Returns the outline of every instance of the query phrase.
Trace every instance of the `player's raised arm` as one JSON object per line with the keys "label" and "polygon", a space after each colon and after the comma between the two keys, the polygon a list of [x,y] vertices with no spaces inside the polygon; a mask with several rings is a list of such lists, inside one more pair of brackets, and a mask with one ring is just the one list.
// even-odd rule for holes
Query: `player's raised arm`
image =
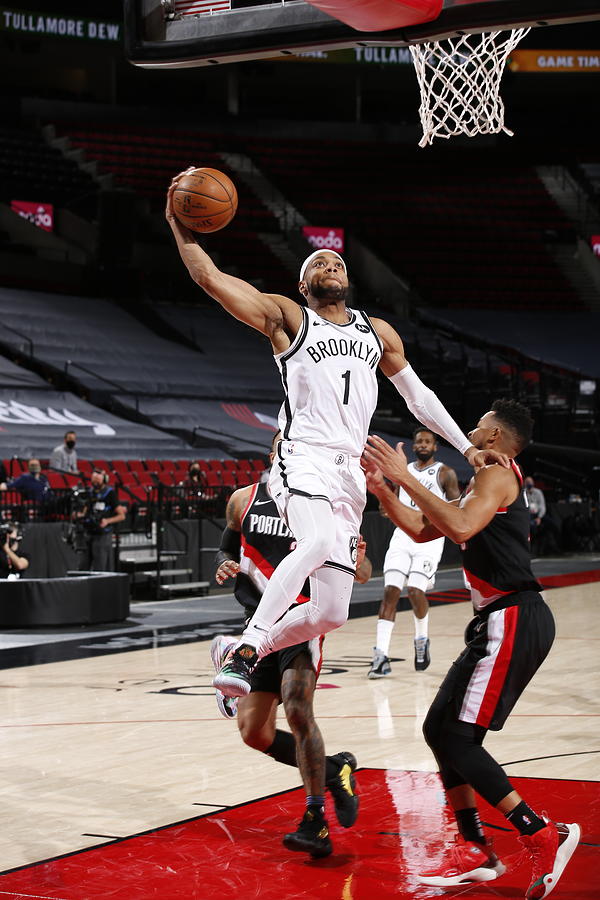
{"label": "player's raised arm", "polygon": [[373,319],[372,323],[383,344],[383,352],[380,362],[381,369],[404,399],[410,411],[418,421],[443,437],[462,454],[474,468],[479,468],[487,463],[498,462],[507,468],[509,464],[507,457],[494,451],[478,451],[450,415],[434,392],[423,383],[406,359],[401,338],[390,324],[380,319]]}
{"label": "player's raised arm", "polygon": [[210,257],[197,243],[191,230],[179,222],[175,214],[173,203],[173,193],[181,177],[187,173],[183,172],[173,178],[167,194],[165,217],[173,232],[180,255],[193,280],[235,318],[247,324],[269,337],[276,352],[284,351],[297,332],[302,319],[301,307],[289,298],[279,295],[262,293],[249,283],[219,270]]}
{"label": "player's raised arm", "polygon": [[[372,447],[366,446],[360,465],[365,470],[367,490],[379,499],[380,512],[400,528],[414,541],[418,543],[424,543],[444,536],[442,532],[430,523],[424,514],[418,509],[412,509],[400,501],[397,493],[385,479],[382,471],[370,452]],[[406,458],[401,451],[394,456],[402,456],[406,468]],[[400,458],[396,463],[400,465]]]}
{"label": "player's raised arm", "polygon": [[[458,544],[462,544],[483,529],[492,520],[498,509],[509,506],[516,498],[518,490],[515,478],[511,470],[495,465],[480,469],[474,476],[469,493],[458,505],[456,501],[448,502],[437,497],[420,483],[408,470],[401,443],[395,450],[381,438],[370,434],[364,454],[370,465],[378,468],[384,476],[401,485],[414,502],[425,518],[440,533]],[[397,512],[395,508],[387,515],[416,541],[424,541],[423,531],[411,532],[412,523],[408,520],[397,521]]]}

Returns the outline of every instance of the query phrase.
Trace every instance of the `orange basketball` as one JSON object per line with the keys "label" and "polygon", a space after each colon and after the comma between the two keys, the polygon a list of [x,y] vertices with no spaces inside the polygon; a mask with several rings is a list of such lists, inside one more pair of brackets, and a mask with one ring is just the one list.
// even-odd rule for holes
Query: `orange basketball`
{"label": "orange basketball", "polygon": [[195,232],[208,233],[220,230],[231,221],[237,210],[238,198],[235,186],[229,177],[220,171],[212,168],[197,168],[182,176],[173,194],[173,206],[176,217],[184,225]]}

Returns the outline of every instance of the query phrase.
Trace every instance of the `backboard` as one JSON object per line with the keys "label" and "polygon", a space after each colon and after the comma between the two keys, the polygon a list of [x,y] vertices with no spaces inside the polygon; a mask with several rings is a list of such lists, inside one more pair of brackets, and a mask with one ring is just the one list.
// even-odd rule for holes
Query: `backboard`
{"label": "backboard", "polygon": [[600,0],[444,0],[442,11],[434,21],[381,32],[362,32],[340,22],[302,0],[172,0],[125,0],[125,50],[127,58],[135,65],[148,68],[176,68],[214,65],[251,59],[270,58],[318,49],[344,49],[356,47],[397,46],[404,47],[466,32],[491,31],[527,25],[538,26],[600,19]]}

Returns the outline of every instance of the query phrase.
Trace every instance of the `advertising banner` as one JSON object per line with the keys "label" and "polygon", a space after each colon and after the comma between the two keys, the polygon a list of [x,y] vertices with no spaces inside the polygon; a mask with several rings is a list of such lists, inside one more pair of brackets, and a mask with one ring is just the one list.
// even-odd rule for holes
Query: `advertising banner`
{"label": "advertising banner", "polygon": [[517,50],[512,53],[508,63],[509,68],[514,72],[573,73],[600,73],[600,53],[596,50],[591,51],[581,50],[528,50]]}
{"label": "advertising banner", "polygon": [[19,215],[46,231],[52,232],[54,223],[54,214],[53,205],[48,203],[41,203],[26,201],[11,200],[11,209]]}
{"label": "advertising banner", "polygon": [[302,230],[303,234],[310,244],[316,249],[329,249],[334,250],[340,253],[344,253],[344,228],[328,227],[303,226]]}
{"label": "advertising banner", "polygon": [[110,22],[74,16],[60,15],[54,15],[32,10],[27,10],[1,5],[0,10],[0,31],[33,34],[38,37],[62,37],[83,40],[96,40],[108,42],[117,42],[121,40],[121,24],[117,22]]}

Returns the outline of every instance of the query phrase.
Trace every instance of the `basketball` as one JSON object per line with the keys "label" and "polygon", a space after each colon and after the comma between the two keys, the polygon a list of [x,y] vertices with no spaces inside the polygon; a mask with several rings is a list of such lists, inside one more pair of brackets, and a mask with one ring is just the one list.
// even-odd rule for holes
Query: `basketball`
{"label": "basketball", "polygon": [[221,171],[211,168],[197,168],[182,176],[173,194],[173,206],[176,217],[184,225],[195,232],[208,233],[217,231],[225,227],[233,218],[237,210],[238,202],[237,190],[229,177]]}

